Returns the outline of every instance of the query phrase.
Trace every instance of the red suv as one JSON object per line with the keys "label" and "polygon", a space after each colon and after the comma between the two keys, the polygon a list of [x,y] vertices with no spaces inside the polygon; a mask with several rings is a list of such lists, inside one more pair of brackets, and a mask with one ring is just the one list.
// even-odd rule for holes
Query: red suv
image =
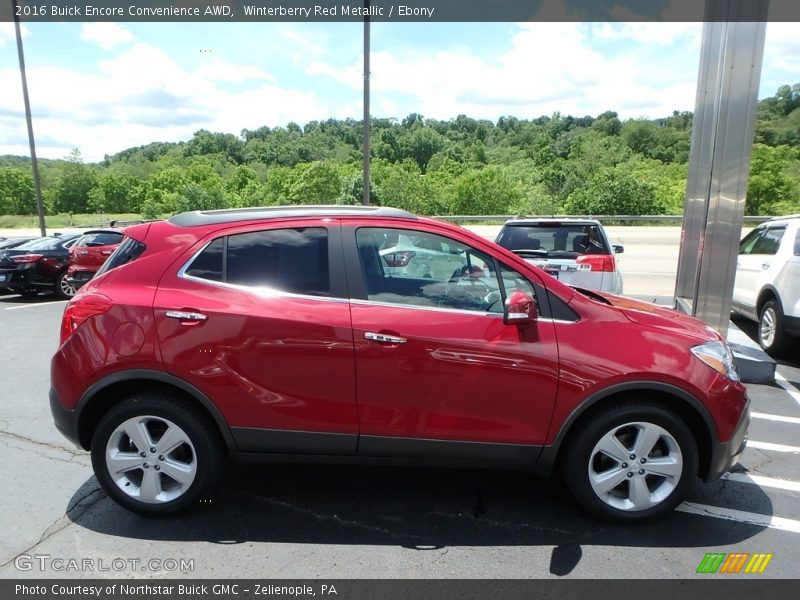
{"label": "red suv", "polygon": [[[632,523],[661,515],[678,505],[696,475],[712,481],[735,463],[744,448],[749,420],[748,401],[725,340],[699,321],[662,308],[613,295],[570,288],[507,250],[459,228],[388,207],[292,207],[184,213],[165,221],[129,227],[122,244],[64,310],[59,347],[52,361],[51,407],[57,427],[78,446],[90,450],[95,473],[106,492],[123,507],[151,516],[180,511],[210,494],[229,456],[320,460],[389,461],[527,469],[544,474],[559,469],[580,504],[601,517]],[[435,265],[423,275],[388,270],[384,255],[401,240],[419,247],[436,247],[447,268]],[[451,269],[454,256],[462,268]]]}
{"label": "red suv", "polygon": [[85,232],[69,250],[69,267],[67,271],[66,280],[76,290],[89,281],[122,241],[123,233],[116,229],[98,229]]}

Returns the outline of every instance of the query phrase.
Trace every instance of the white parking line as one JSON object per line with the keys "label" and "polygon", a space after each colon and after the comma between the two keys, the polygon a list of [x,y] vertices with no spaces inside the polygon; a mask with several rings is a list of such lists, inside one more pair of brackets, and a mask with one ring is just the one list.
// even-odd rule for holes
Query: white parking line
{"label": "white parking line", "polygon": [[778,444],[748,440],[747,443],[747,447],[750,448],[764,450],[768,450],[780,452],[800,453],[800,447]]}
{"label": "white parking line", "polygon": [[62,304],[68,302],[67,300],[63,300],[59,301],[56,301],[40,303],[34,303],[11,307],[6,307],[5,310],[16,310],[29,308],[34,307],[38,307],[51,305],[56,304]]}
{"label": "white parking line", "polygon": [[764,527],[772,528],[795,533],[800,533],[800,521],[786,518],[773,516],[706,505],[689,502],[684,502],[674,510],[686,513],[716,518]]}
{"label": "white parking line", "polygon": [[796,424],[800,424],[800,418],[796,417],[790,417],[765,413],[755,412],[751,412],[750,416],[754,418],[773,421],[783,422]]}
{"label": "white parking line", "polygon": [[722,476],[722,479],[740,483],[744,483],[757,485],[761,487],[767,487],[797,492],[800,492],[800,482],[769,477],[746,473],[727,473]]}
{"label": "white parking line", "polygon": [[775,376],[775,380],[777,384],[781,387],[796,401],[800,404],[800,392],[790,383],[776,370]]}

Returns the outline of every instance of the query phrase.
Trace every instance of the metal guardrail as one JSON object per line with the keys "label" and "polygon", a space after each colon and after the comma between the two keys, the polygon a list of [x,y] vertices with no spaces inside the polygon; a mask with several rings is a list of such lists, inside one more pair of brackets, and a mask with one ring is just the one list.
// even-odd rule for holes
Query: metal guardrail
{"label": "metal guardrail", "polygon": [[[545,215],[530,216],[510,215],[438,215],[433,218],[455,222],[486,221],[502,221],[519,218],[543,218],[566,219],[595,219],[601,221],[640,222],[668,222],[681,223],[684,215]],[[759,216],[744,216],[744,222],[758,224],[768,221],[777,217]]]}

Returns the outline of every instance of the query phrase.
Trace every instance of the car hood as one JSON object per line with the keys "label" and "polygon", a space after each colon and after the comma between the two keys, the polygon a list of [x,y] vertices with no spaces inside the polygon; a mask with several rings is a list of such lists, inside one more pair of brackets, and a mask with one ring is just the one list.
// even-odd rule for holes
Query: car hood
{"label": "car hood", "polygon": [[682,333],[696,338],[702,341],[723,339],[717,332],[698,319],[684,314],[676,310],[627,297],[602,292],[592,291],[592,293],[600,296],[616,308],[631,322],[646,326]]}

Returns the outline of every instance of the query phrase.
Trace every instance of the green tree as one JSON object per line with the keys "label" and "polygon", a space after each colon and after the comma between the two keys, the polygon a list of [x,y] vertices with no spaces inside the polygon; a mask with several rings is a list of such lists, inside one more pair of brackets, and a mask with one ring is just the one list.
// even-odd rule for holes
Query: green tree
{"label": "green tree", "polygon": [[770,147],[756,142],[753,149],[745,208],[745,213],[749,215],[775,215],[787,212],[796,212],[800,207],[800,184],[797,179],[791,175],[790,168],[799,161],[798,150],[787,146]]}
{"label": "green tree", "polygon": [[94,186],[90,191],[87,206],[89,210],[94,212],[125,213],[138,212],[146,197],[146,186],[141,179],[129,175],[116,173],[108,171],[104,171],[97,176]]}
{"label": "green tree", "polygon": [[661,214],[663,209],[657,198],[655,187],[652,183],[645,181],[630,173],[629,169],[624,164],[616,167],[603,169],[593,176],[587,185],[569,195],[565,208],[569,214],[604,215],[638,215]]}
{"label": "green tree", "polygon": [[522,196],[518,187],[513,185],[510,179],[499,167],[489,166],[479,170],[469,171],[460,176],[454,185],[454,194],[452,208],[453,214],[485,214],[489,215],[500,214],[505,214],[509,207],[518,203]]}
{"label": "green tree", "polygon": [[95,182],[95,172],[93,168],[83,164],[82,158],[78,149],[73,149],[67,161],[61,165],[59,174],[50,191],[50,198],[53,208],[56,212],[87,213],[89,196]]}
{"label": "green tree", "polygon": [[7,215],[27,215],[36,213],[35,191],[32,176],[18,168],[8,167],[0,167],[0,214]]}

